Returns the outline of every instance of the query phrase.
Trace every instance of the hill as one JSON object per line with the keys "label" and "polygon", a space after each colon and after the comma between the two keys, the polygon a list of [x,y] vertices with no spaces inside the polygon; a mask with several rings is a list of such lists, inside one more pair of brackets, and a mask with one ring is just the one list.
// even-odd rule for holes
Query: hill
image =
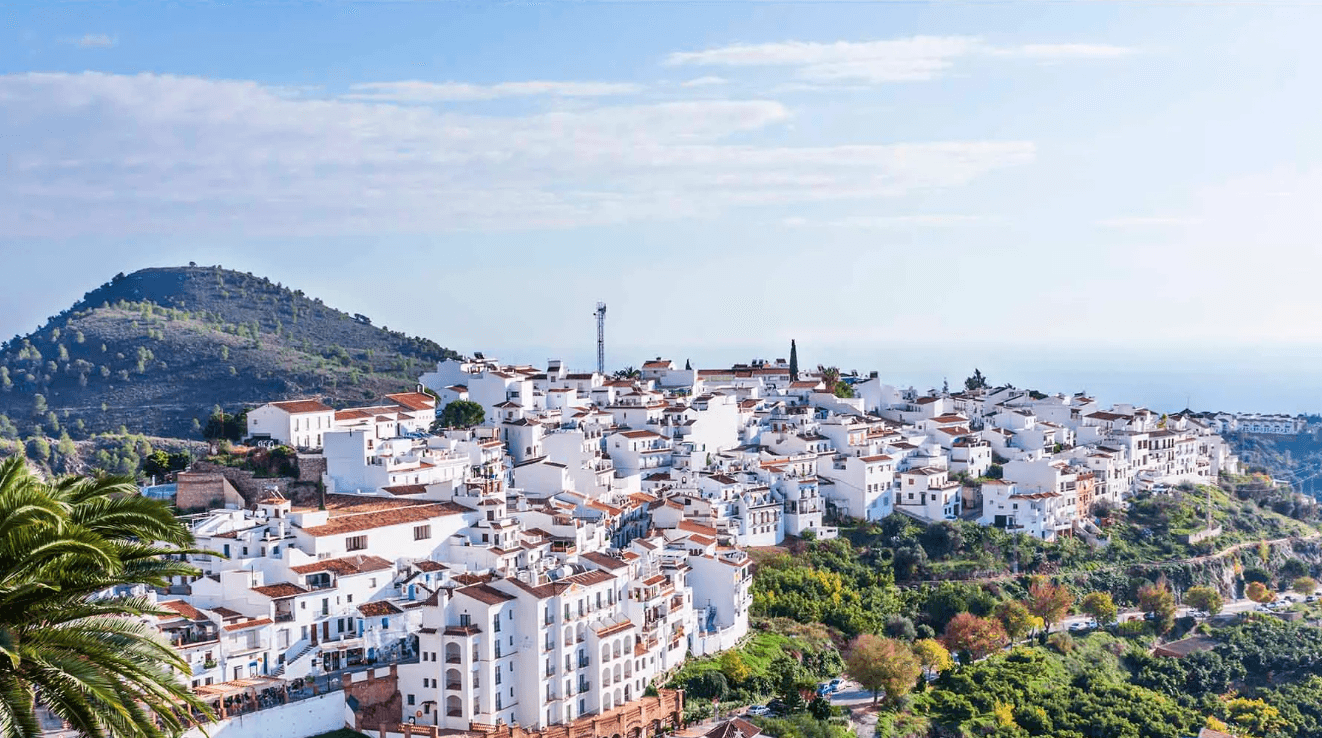
{"label": "hill", "polygon": [[366,316],[348,314],[327,306],[320,300],[255,275],[214,267],[149,268],[110,280],[27,336],[16,336],[0,348],[0,436],[58,435],[65,430],[75,439],[118,428],[156,436],[200,437],[199,427],[217,405],[228,409],[278,399],[315,395],[336,406],[359,403],[414,386],[418,374],[436,361],[458,355],[432,341],[374,326]]}

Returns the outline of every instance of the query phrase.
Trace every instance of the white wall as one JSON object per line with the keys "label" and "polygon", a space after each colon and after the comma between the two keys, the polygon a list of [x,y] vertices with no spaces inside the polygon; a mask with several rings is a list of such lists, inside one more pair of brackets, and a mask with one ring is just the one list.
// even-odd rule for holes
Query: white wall
{"label": "white wall", "polygon": [[200,728],[195,727],[185,732],[182,738],[282,738],[305,738],[345,727],[346,708],[343,690],[330,693],[226,719],[207,725],[205,735]]}

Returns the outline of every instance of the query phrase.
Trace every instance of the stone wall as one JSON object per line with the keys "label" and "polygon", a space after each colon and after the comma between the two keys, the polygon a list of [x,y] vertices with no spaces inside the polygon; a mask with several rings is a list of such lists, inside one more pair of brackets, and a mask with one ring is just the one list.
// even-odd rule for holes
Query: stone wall
{"label": "stone wall", "polygon": [[241,506],[245,504],[245,500],[238,490],[229,482],[225,475],[209,471],[188,471],[177,474],[177,491],[175,505],[182,510],[191,510],[221,507],[231,504]]}
{"label": "stone wall", "polygon": [[305,738],[345,727],[345,694],[342,690],[329,693],[223,719],[205,726],[191,728],[183,734],[182,738]]}
{"label": "stone wall", "polygon": [[403,701],[398,688],[397,665],[354,674],[344,674],[344,690],[347,701],[354,713],[355,727],[359,729],[397,723],[402,715]]}
{"label": "stone wall", "polygon": [[[222,475],[238,492],[242,497],[246,506],[253,506],[266,494],[267,489],[274,488],[283,496],[288,496],[290,484],[296,480],[287,477],[257,478],[253,472],[203,461],[198,461],[191,466],[190,473],[208,473]],[[181,509],[185,506],[180,504]]]}
{"label": "stone wall", "polygon": [[[682,728],[683,690],[660,690],[657,697],[645,697],[599,715],[589,715],[565,724],[551,726],[542,731],[528,731],[518,726],[471,724],[469,730],[461,734],[465,738],[652,738],[663,728]],[[359,728],[362,732],[382,738],[397,735],[407,738],[437,738],[443,733],[437,726],[383,723],[375,729]],[[446,736],[456,736],[455,731],[445,731]]]}

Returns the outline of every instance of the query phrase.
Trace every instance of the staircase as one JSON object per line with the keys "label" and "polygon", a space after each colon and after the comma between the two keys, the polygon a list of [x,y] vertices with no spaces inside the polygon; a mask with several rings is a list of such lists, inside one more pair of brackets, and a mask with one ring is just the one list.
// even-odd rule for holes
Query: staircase
{"label": "staircase", "polygon": [[294,655],[288,658],[276,668],[276,669],[271,675],[277,677],[282,677],[288,667],[295,662],[301,659],[315,649],[316,644],[308,643]]}

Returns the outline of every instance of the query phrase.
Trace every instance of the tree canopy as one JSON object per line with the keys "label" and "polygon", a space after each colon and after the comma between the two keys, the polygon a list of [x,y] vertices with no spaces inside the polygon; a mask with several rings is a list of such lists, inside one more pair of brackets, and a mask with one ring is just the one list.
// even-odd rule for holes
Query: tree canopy
{"label": "tree canopy", "polygon": [[64,478],[48,483],[33,477],[20,457],[0,462],[0,735],[28,737],[41,733],[33,707],[43,705],[84,735],[94,738],[154,738],[181,731],[188,723],[186,709],[209,710],[171,670],[188,672],[188,664],[140,618],[150,614],[165,614],[146,598],[117,594],[133,585],[168,586],[171,577],[196,575],[197,571],[171,556],[192,550],[192,534],[163,503],[139,496],[131,477]]}
{"label": "tree canopy", "polygon": [[482,423],[485,419],[485,410],[481,404],[467,400],[455,400],[446,405],[434,425],[435,429],[454,428],[468,428]]}

